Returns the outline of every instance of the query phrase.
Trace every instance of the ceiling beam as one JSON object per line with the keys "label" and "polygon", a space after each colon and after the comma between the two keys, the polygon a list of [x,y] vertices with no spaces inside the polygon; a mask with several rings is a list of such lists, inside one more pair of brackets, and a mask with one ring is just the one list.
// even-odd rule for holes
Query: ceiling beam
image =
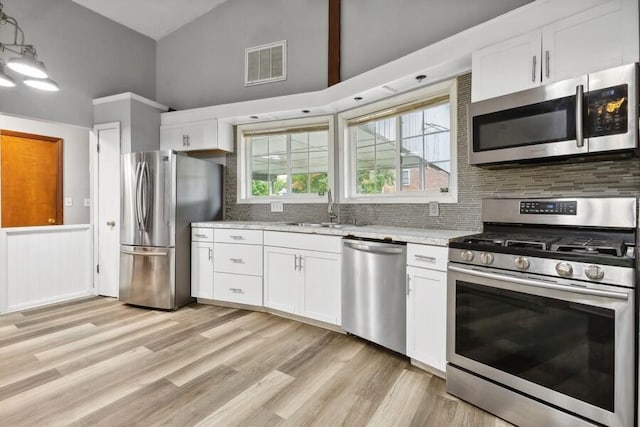
{"label": "ceiling beam", "polygon": [[341,22],[341,0],[328,0],[328,7],[329,11],[328,16],[328,81],[327,85],[331,86],[340,82],[340,44]]}

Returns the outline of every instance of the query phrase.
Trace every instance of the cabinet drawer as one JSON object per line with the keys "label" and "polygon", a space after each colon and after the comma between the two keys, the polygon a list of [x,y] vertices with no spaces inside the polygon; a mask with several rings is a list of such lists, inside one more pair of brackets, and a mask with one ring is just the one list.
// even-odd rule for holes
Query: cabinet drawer
{"label": "cabinet drawer", "polygon": [[228,229],[224,228],[217,228],[215,235],[215,243],[236,243],[258,245],[262,245],[263,241],[263,230]]}
{"label": "cabinet drawer", "polygon": [[415,244],[407,244],[407,264],[413,266],[441,271],[447,271],[448,251],[448,247],[435,246]]}
{"label": "cabinet drawer", "polygon": [[214,273],[214,288],[213,295],[215,300],[258,306],[263,306],[263,298],[262,277],[241,275],[225,273]]}
{"label": "cabinet drawer", "polygon": [[258,276],[262,276],[262,264],[263,260],[262,251],[262,246],[238,244],[220,243],[214,243],[214,271],[220,272],[251,275]]}
{"label": "cabinet drawer", "polygon": [[191,228],[191,241],[198,241],[213,242],[214,238],[213,237],[213,228]]}
{"label": "cabinet drawer", "polygon": [[315,235],[300,233],[265,231],[264,244],[270,246],[307,250],[336,253],[341,253],[342,243],[342,236]]}

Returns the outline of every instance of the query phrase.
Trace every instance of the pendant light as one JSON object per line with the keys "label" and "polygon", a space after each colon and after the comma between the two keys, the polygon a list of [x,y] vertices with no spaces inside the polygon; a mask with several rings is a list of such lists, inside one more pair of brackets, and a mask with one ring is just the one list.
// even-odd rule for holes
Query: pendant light
{"label": "pendant light", "polygon": [[23,81],[25,85],[38,89],[46,91],[53,91],[51,92],[59,91],[59,87],[56,82],[48,78],[42,79],[30,77],[26,77]]}
{"label": "pendant light", "polygon": [[0,61],[0,87],[15,87],[16,85],[15,80],[10,76],[5,73],[4,68],[5,64],[3,60],[1,58]]}
{"label": "pendant light", "polygon": [[26,86],[46,91],[58,91],[59,87],[57,83],[50,78],[43,61],[38,60],[35,46],[25,43],[24,32],[18,24],[16,19],[7,15],[3,11],[3,6],[0,1],[0,26],[6,24],[14,27],[13,38],[6,41],[0,40],[0,53],[9,52],[19,55],[10,59],[6,62],[0,57],[0,88],[16,87],[15,79],[5,72],[5,66],[12,71],[26,76],[23,81]]}
{"label": "pendant light", "polygon": [[22,50],[21,56],[10,59],[7,63],[7,67],[14,71],[29,77],[44,79],[49,77],[43,62],[37,60],[36,51],[32,46],[25,46]]}

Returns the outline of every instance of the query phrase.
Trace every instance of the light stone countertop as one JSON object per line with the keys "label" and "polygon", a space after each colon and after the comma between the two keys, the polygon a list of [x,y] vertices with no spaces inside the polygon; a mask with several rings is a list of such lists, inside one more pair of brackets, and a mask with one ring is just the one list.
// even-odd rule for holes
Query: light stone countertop
{"label": "light stone countertop", "polygon": [[405,242],[441,246],[448,246],[449,239],[475,233],[475,231],[463,230],[431,229],[386,226],[382,225],[370,225],[364,226],[342,225],[338,228],[322,227],[316,224],[296,225],[286,222],[242,221],[211,221],[209,222],[195,222],[190,225],[194,228],[219,228],[252,229],[327,235],[345,236],[350,235],[363,238],[380,239],[388,239]]}

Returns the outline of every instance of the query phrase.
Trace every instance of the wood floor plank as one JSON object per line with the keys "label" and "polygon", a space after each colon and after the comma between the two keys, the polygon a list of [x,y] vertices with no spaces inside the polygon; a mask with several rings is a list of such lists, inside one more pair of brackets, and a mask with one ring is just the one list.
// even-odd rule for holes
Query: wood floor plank
{"label": "wood floor plank", "polygon": [[294,378],[275,369],[246,390],[239,394],[233,399],[223,406],[215,411],[199,424],[201,426],[240,425],[247,416],[260,407],[280,390],[287,386]]}
{"label": "wood floor plank", "polygon": [[265,313],[211,305],[191,304],[176,311],[151,310],[125,305],[112,298],[94,297],[0,316],[0,424],[15,426],[181,426],[207,425],[226,426],[442,426],[505,427],[509,424],[446,393],[445,381],[409,365],[408,359],[360,339]]}

